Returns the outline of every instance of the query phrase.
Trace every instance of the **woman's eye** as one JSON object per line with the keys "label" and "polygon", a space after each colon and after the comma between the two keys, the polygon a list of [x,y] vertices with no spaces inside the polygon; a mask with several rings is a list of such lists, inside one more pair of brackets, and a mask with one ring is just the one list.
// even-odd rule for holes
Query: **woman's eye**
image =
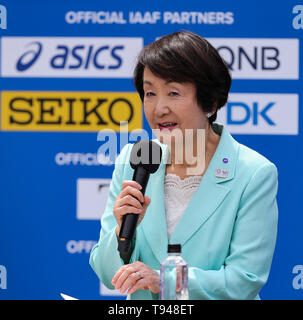
{"label": "woman's eye", "polygon": [[149,97],[154,95],[154,93],[150,91],[146,91],[148,92],[145,92],[145,96]]}
{"label": "woman's eye", "polygon": [[171,96],[177,96],[180,94],[176,91],[172,91],[168,94]]}

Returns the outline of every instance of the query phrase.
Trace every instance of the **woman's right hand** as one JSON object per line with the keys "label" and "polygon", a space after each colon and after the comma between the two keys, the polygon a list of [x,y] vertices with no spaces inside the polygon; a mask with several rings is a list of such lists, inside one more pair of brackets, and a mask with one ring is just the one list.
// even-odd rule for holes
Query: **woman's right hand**
{"label": "woman's right hand", "polygon": [[117,222],[118,226],[117,225],[116,231],[117,237],[119,234],[123,219],[123,216],[128,213],[139,214],[138,225],[140,224],[151,201],[151,199],[147,196],[143,196],[142,192],[140,191],[142,188],[140,184],[134,181],[130,180],[125,180],[122,184],[122,189],[121,193],[117,196],[114,204],[113,213]]}

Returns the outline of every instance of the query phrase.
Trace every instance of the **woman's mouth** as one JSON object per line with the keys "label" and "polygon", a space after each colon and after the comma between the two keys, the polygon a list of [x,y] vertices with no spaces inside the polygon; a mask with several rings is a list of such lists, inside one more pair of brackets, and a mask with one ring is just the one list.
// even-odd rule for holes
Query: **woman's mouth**
{"label": "woman's mouth", "polygon": [[159,123],[158,126],[160,130],[173,130],[177,125],[177,123],[171,122],[162,122],[164,123]]}

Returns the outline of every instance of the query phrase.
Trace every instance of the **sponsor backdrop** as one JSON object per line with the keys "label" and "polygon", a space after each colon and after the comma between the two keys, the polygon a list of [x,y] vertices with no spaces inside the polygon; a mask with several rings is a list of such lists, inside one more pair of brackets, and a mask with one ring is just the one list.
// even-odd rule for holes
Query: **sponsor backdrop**
{"label": "sponsor backdrop", "polygon": [[[142,110],[141,103],[132,83],[132,72],[137,54],[144,46],[162,35],[182,29],[191,30],[207,38],[219,51],[231,70],[233,81],[228,104],[219,112],[218,121],[225,124],[237,140],[260,152],[277,165],[279,172],[279,226],[277,244],[269,280],[261,292],[261,299],[303,299],[303,292],[302,191],[303,138],[301,129],[302,117],[299,111],[303,98],[302,56],[303,34],[303,3],[299,1],[253,1],[248,3],[241,1],[189,1],[184,2],[166,1],[124,1],[102,2],[95,0],[79,1],[37,1],[0,0],[0,147],[0,299],[61,299],[60,292],[81,299],[126,299],[117,292],[109,290],[101,284],[88,263],[90,250],[99,238],[100,221],[106,202],[113,169],[113,157],[99,151],[106,139],[100,130],[106,130],[117,134],[117,153],[128,140],[128,132],[150,131]],[[128,120],[128,127],[118,125]]]}

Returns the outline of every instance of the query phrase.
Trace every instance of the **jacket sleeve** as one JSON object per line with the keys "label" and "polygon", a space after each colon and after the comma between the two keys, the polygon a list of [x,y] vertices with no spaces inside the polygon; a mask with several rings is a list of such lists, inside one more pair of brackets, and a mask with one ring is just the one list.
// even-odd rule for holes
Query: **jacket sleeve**
{"label": "jacket sleeve", "polygon": [[242,195],[235,222],[228,255],[224,263],[219,270],[203,270],[199,268],[189,268],[189,287],[190,299],[255,299],[262,287],[266,282],[269,274],[276,241],[278,215],[278,211],[276,199],[278,184],[276,167],[271,163],[266,163],[256,170],[246,187]]}
{"label": "jacket sleeve", "polygon": [[[116,160],[115,167],[109,189],[109,196],[107,201],[106,208],[101,220],[101,229],[98,243],[93,247],[90,254],[89,263],[103,284],[110,289],[115,289],[111,283],[112,278],[118,270],[124,263],[123,258],[122,260],[117,249],[118,243],[115,230],[117,226],[117,223],[113,214],[113,209],[116,197],[119,195],[122,190],[122,183],[124,180],[124,171],[126,163],[129,159],[129,148],[130,144],[127,144],[121,151]],[[134,261],[138,259],[138,250],[135,242],[130,262]]]}

